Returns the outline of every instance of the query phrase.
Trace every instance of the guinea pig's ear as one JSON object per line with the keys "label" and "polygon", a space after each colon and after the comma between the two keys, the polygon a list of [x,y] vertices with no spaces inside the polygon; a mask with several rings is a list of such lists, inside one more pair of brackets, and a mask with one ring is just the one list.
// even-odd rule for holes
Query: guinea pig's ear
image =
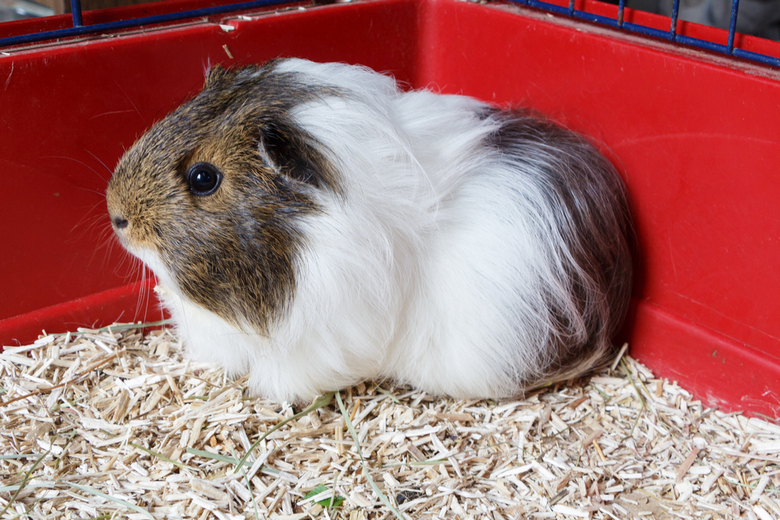
{"label": "guinea pig's ear", "polygon": [[306,184],[319,188],[332,184],[329,173],[330,169],[324,157],[308,141],[307,136],[299,130],[272,123],[266,123],[263,127],[258,148],[261,158],[268,168],[277,173]]}

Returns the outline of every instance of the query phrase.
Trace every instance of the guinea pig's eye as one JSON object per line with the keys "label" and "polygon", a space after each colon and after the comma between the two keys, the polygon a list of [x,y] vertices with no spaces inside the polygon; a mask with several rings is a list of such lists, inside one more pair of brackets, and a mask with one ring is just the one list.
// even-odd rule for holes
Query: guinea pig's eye
{"label": "guinea pig's eye", "polygon": [[201,162],[190,167],[187,174],[187,181],[191,191],[197,195],[202,196],[209,195],[215,192],[219,186],[222,178],[221,172],[215,167],[209,163]]}

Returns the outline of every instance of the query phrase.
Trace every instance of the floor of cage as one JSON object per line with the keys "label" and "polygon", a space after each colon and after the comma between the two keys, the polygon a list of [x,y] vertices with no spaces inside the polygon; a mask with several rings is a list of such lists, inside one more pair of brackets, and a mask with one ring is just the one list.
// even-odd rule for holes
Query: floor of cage
{"label": "floor of cage", "polygon": [[[184,359],[177,338],[167,329],[143,335],[137,329],[120,327],[42,338],[32,345],[8,348],[0,356],[0,518],[279,519],[482,518],[703,518],[740,517],[763,520],[780,517],[780,426],[772,422],[706,408],[674,383],[654,377],[645,367],[626,356],[612,369],[580,381],[544,389],[515,401],[463,401],[434,397],[409,388],[369,382],[341,392],[342,410],[332,401],[306,414],[289,405],[247,397],[244,380],[231,381],[218,369]],[[288,422],[269,434],[253,449],[251,444],[287,418]],[[238,460],[252,450],[244,465]]]}

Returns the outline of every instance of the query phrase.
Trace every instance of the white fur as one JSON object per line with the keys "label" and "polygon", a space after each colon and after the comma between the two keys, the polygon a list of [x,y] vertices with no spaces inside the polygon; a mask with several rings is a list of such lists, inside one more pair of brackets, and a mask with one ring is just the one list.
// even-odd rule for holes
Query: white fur
{"label": "white fur", "polygon": [[315,200],[325,210],[299,223],[306,241],[297,266],[297,283],[291,309],[266,337],[234,326],[183,298],[160,261],[144,257],[166,286],[161,300],[170,311],[187,346],[196,358],[221,364],[231,376],[249,373],[253,391],[278,400],[312,399],[316,395],[373,378],[392,378],[434,393],[463,397],[501,397],[518,393],[518,381],[538,379],[546,368],[546,349],[556,332],[544,310],[543,286],[558,286],[553,244],[560,241],[537,186],[520,179],[514,159],[479,145],[483,138],[497,129],[499,123],[489,118],[482,120],[474,112],[485,106],[474,99],[423,92],[401,93],[392,79],[358,67],[286,60],[276,70],[303,73],[313,84],[332,85],[347,93],[345,97],[326,97],[299,107],[293,114],[295,121],[324,145],[340,173],[341,193],[319,190]]}

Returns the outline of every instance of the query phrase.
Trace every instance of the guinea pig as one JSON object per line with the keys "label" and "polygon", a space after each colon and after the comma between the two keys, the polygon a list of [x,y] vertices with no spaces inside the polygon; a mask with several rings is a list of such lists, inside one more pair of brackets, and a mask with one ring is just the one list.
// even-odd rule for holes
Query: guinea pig
{"label": "guinea pig", "polygon": [[392,78],[358,66],[282,58],[259,66],[210,69],[203,90],[147,130],[121,158],[107,188],[108,214],[121,244],[156,273],[161,304],[168,310],[190,356],[221,365],[230,376],[248,375],[251,392],[280,401],[301,401],[366,380],[391,379],[434,394],[465,398],[517,397],[532,386],[583,375],[615,354],[611,340],[625,315],[631,293],[631,222],[625,187],[614,167],[585,138],[526,111],[500,109],[468,97],[400,89]]}

